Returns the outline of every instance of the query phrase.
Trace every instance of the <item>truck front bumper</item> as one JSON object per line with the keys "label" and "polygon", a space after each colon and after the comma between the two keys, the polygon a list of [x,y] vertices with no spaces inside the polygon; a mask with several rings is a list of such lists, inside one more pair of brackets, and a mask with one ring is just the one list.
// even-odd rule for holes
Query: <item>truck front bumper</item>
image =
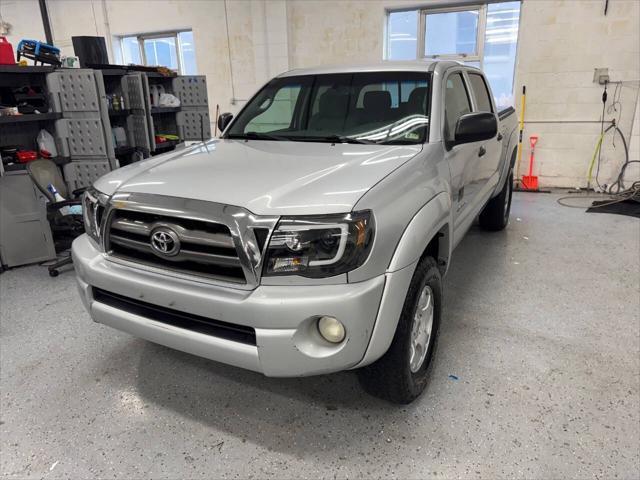
{"label": "truck front bumper", "polygon": [[[83,235],[74,241],[72,252],[81,297],[93,320],[156,343],[217,361],[279,377],[313,375],[348,369],[371,361],[375,358],[365,354],[370,350],[379,352],[381,348],[370,345],[377,319],[383,310],[388,317],[398,314],[405,296],[392,293],[403,290],[407,275],[385,274],[363,282],[351,284],[300,286],[260,286],[251,291],[217,286],[156,273],[115,263],[98,250],[87,236]],[[161,308],[255,329],[255,344],[243,343],[183,328],[141,315],[134,310],[115,306],[96,299],[94,288]],[[315,327],[315,318],[328,314],[340,320],[346,328],[346,339],[338,345],[323,341]],[[388,344],[391,339],[378,336],[376,343]],[[386,308],[380,307],[385,290]],[[397,287],[389,291],[389,282],[393,282]]]}

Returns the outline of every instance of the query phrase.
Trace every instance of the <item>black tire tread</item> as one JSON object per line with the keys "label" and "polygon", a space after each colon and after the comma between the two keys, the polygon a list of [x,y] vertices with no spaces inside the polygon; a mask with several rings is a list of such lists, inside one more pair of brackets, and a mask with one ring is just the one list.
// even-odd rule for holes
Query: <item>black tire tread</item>
{"label": "black tire tread", "polygon": [[508,224],[508,216],[505,218],[503,209],[506,196],[509,195],[513,185],[513,172],[510,171],[503,188],[498,195],[489,201],[479,216],[479,223],[482,228],[489,231],[499,231],[504,229]]}

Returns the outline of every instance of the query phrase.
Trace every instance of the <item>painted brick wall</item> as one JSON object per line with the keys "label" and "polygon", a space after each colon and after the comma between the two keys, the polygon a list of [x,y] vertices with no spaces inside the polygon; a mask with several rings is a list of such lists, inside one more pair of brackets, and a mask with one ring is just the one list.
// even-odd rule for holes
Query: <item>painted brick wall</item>
{"label": "painted brick wall", "polygon": [[[617,119],[624,134],[629,140],[637,103],[638,85],[640,78],[640,3],[636,0],[610,0],[608,14],[604,15],[604,1],[548,0],[524,1],[522,11],[516,82],[527,87],[526,121],[562,120],[597,121],[602,117],[602,87],[592,82],[595,67],[607,67],[612,81],[630,81],[619,88],[616,109],[610,109],[615,91],[615,85],[610,85],[605,119]],[[525,136],[536,134],[541,138],[536,147],[537,173],[542,184],[550,186],[584,186],[588,167],[601,128],[599,124],[566,123],[562,124],[531,124],[526,125]],[[620,139],[609,135],[603,143],[600,183],[609,183],[625,157]]]}
{"label": "painted brick wall", "polygon": [[[608,15],[604,16],[604,2],[600,0],[525,0],[522,5],[518,62],[516,70],[516,90],[520,91],[523,84],[528,85],[527,120],[538,121],[561,120],[598,121],[602,115],[601,87],[592,82],[594,67],[608,67],[612,80],[636,81],[625,84],[619,93],[617,111],[605,112],[606,119],[617,118],[624,135],[629,139],[637,103],[638,83],[640,79],[640,2],[636,0],[610,0]],[[380,61],[383,53],[385,8],[415,7],[420,5],[435,6],[450,2],[430,1],[410,3],[405,1],[326,1],[290,0],[287,5],[290,28],[290,62],[292,67],[334,63]],[[536,165],[534,173],[539,175],[541,186],[585,187],[588,166],[601,129],[599,123],[556,123],[552,124],[528,124],[525,130],[527,144],[523,154],[523,172],[529,155],[528,137],[534,134],[540,137],[536,150]],[[604,141],[600,179],[602,184],[608,183],[618,170],[624,158],[621,142],[616,138],[615,148],[610,135]],[[637,124],[636,120],[636,135],[631,154],[638,158]],[[639,168],[629,169],[628,178],[639,178]],[[608,108],[616,86],[610,85]],[[326,15],[332,11],[339,11],[340,15]]]}

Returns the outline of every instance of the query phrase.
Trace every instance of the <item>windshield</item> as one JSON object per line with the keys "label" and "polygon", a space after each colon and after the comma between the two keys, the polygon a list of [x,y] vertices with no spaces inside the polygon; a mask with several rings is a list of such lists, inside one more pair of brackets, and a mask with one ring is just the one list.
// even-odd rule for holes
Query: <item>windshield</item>
{"label": "windshield", "polygon": [[425,72],[366,72],[365,73],[327,74],[277,78],[268,83],[242,110],[224,137],[229,138],[272,140],[394,144],[412,144],[425,142],[428,123],[429,94],[430,76]]}

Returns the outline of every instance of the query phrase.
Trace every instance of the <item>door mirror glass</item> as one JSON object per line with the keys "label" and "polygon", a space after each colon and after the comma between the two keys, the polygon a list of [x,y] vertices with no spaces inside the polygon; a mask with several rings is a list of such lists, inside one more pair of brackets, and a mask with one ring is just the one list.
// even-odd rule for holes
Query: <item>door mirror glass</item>
{"label": "door mirror glass", "polygon": [[233,114],[227,112],[219,115],[217,122],[218,128],[220,130],[221,134],[226,128],[229,124],[233,118]]}
{"label": "door mirror glass", "polygon": [[495,114],[487,112],[479,112],[463,115],[459,118],[456,124],[455,135],[455,145],[474,142],[491,139],[497,135],[497,120]]}

